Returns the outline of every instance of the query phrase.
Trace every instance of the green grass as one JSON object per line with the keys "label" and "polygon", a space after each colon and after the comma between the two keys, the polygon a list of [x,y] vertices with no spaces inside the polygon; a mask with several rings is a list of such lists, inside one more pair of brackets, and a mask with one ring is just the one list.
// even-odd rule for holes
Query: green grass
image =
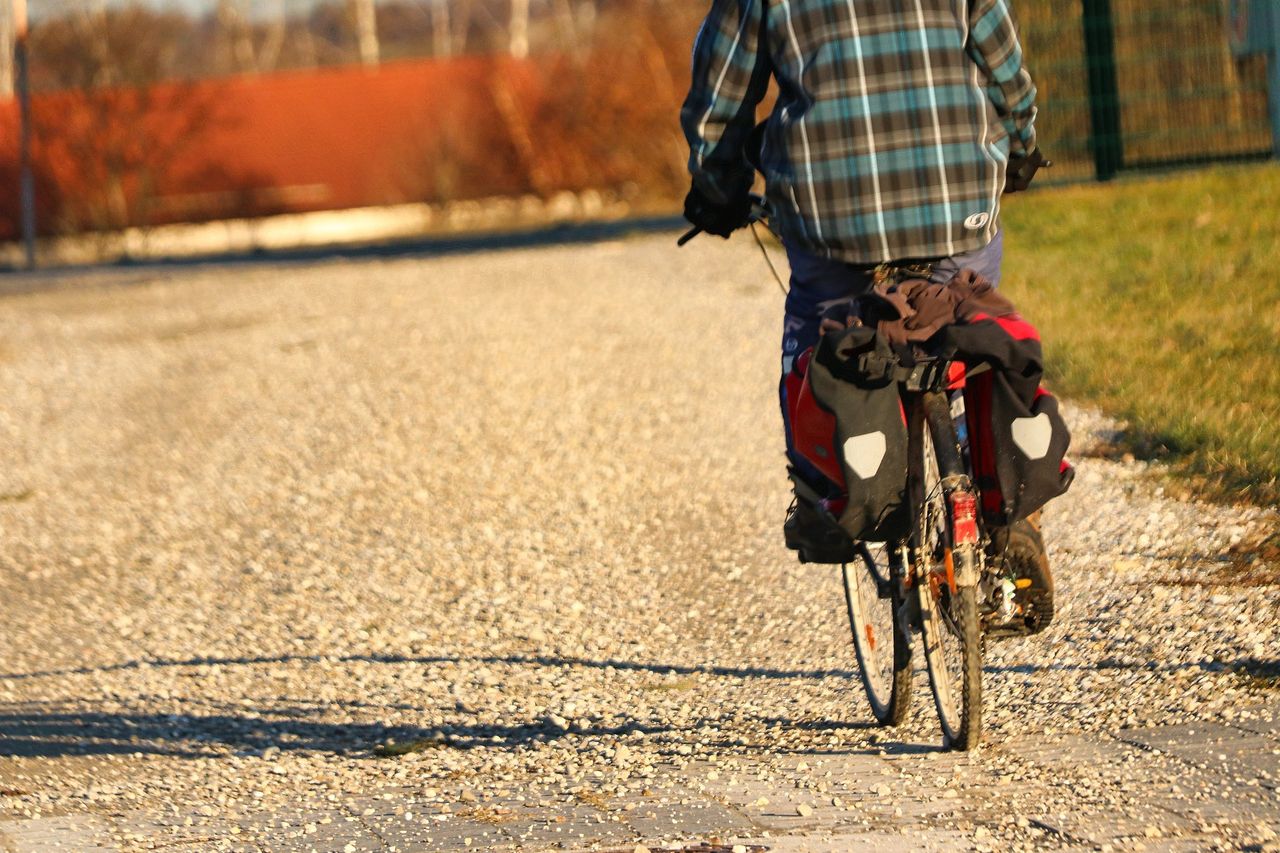
{"label": "green grass", "polygon": [[1280,164],[1209,169],[1100,185],[1046,189],[1008,199],[1004,220],[1008,238],[1004,290],[1043,334],[1050,385],[1071,399],[1095,404],[1131,423],[1128,441],[1137,452],[1168,458],[1203,494],[1219,499],[1275,504],[1280,495]]}

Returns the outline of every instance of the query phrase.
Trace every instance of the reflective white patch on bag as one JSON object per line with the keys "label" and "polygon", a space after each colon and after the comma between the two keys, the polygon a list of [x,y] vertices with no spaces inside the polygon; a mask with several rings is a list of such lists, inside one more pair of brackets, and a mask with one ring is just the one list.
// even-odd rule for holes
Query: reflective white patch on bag
{"label": "reflective white patch on bag", "polygon": [[1034,417],[1022,418],[1015,418],[1011,426],[1013,440],[1019,449],[1031,460],[1039,459],[1045,456],[1049,449],[1052,437],[1052,423],[1047,413],[1043,412]]}
{"label": "reflective white patch on bag", "polygon": [[878,470],[886,454],[886,435],[882,432],[879,431],[853,437],[846,440],[843,446],[845,461],[858,477],[865,480],[873,477]]}

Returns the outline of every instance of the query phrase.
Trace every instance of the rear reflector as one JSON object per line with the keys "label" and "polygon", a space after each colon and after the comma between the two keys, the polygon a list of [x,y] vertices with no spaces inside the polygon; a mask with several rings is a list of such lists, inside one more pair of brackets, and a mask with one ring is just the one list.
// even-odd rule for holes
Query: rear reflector
{"label": "rear reflector", "polygon": [[953,541],[955,545],[976,545],[978,541],[978,535],[976,517],[976,501],[972,493],[967,491],[959,491],[951,494],[949,498],[952,513],[953,529]]}

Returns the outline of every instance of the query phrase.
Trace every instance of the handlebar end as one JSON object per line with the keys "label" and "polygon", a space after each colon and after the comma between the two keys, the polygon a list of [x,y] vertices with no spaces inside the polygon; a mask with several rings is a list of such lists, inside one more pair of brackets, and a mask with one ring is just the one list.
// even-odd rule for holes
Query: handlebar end
{"label": "handlebar end", "polygon": [[682,247],[702,232],[702,228],[695,225],[694,227],[685,232],[677,241],[677,246]]}

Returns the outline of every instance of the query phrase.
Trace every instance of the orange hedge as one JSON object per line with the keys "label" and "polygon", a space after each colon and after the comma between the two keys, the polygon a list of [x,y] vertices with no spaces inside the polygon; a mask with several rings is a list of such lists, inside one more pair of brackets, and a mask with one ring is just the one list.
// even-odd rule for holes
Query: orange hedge
{"label": "orange hedge", "polygon": [[[421,201],[440,201],[499,195],[629,187],[647,196],[676,197],[686,180],[677,113],[686,83],[691,24],[652,13],[602,19],[590,49],[521,61],[500,57],[399,61],[373,68],[348,67],[149,86],[50,93],[33,98],[34,157],[41,233],[64,233],[139,225]],[[17,107],[12,100],[0,104],[0,182],[17,187]],[[0,239],[17,237],[17,191],[0,197]]]}

